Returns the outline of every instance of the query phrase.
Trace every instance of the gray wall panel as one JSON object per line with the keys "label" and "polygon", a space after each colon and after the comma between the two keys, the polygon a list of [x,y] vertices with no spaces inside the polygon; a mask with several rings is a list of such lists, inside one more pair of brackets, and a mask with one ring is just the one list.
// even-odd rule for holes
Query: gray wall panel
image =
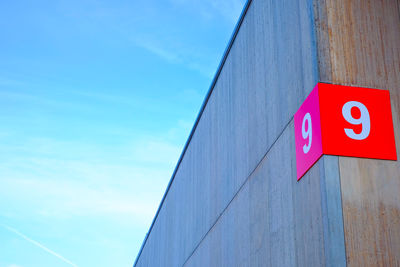
{"label": "gray wall panel", "polygon": [[[321,175],[321,168],[323,168],[323,161],[319,160],[298,183],[293,180],[293,192],[294,196],[293,199],[295,207],[294,214],[295,235],[297,241],[295,249],[298,256],[297,259],[297,266],[323,266],[325,260],[324,249],[322,212],[321,207],[321,199],[320,180],[326,178]],[[292,158],[295,163],[295,158],[293,154]],[[291,177],[296,177],[293,173]],[[295,170],[295,166],[293,166],[293,170]]]}
{"label": "gray wall panel", "polygon": [[[324,244],[320,202],[321,198],[320,178],[325,175],[316,170],[304,178],[304,182],[297,184],[295,177],[295,162],[292,131],[294,126],[288,124],[295,112],[318,80],[317,50],[315,44],[312,1],[282,0],[253,0],[249,8],[183,158],[156,220],[137,262],[137,266],[181,266],[190,258],[187,264],[193,266],[219,265],[219,263],[257,265],[267,261],[272,265],[293,265],[303,263],[320,263],[324,261]],[[283,152],[275,151],[280,160],[266,154],[278,138]],[[294,241],[298,239],[313,243],[299,248]],[[246,183],[251,174],[251,180],[259,180],[260,187]],[[297,227],[313,233],[307,236],[302,233],[295,233]],[[259,164],[264,157],[263,164],[271,166],[261,172]],[[280,137],[285,128],[285,133]]]}
{"label": "gray wall panel", "polygon": [[[188,260],[184,266],[197,266],[200,261],[205,266],[322,266],[337,263],[339,267],[345,261],[343,243],[324,242],[324,225],[330,225],[322,218],[323,214],[321,195],[332,201],[340,201],[325,194],[326,190],[325,178],[329,175],[333,182],[339,184],[337,157],[324,157],[313,166],[300,182],[295,181],[294,140],[294,134],[293,123],[290,123],[274,145],[242,187],[221,216]],[[336,222],[337,218],[331,213],[327,221]],[[336,248],[341,250],[338,252],[324,253]],[[343,232],[334,232],[338,235],[343,237]],[[336,257],[336,262],[332,261],[332,257]],[[328,214],[333,211],[323,211]],[[343,257],[339,261],[338,255]]]}
{"label": "gray wall panel", "polygon": [[339,166],[338,157],[327,155],[323,157],[323,168],[321,168],[321,177],[325,177],[321,181],[321,201],[323,225],[325,254],[327,266],[337,267],[346,266],[346,259],[345,248],[343,218],[340,182]]}

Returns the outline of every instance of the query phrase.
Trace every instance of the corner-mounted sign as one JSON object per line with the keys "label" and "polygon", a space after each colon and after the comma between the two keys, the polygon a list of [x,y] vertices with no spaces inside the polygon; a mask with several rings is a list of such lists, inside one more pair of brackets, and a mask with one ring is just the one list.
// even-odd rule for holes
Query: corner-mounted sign
{"label": "corner-mounted sign", "polygon": [[301,178],[323,154],[392,160],[397,160],[395,141],[389,91],[385,90],[374,89],[318,83],[294,116],[296,152],[297,180]]}

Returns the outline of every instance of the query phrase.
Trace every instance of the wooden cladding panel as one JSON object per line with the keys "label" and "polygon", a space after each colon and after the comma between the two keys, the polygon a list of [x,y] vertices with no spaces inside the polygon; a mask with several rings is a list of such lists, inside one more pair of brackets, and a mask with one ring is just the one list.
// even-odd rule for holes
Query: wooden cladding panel
{"label": "wooden cladding panel", "polygon": [[[318,42],[320,80],[337,84],[360,86],[390,90],[398,158],[400,158],[400,59],[400,22],[399,1],[393,0],[376,1],[372,0],[325,0],[316,2],[315,8]],[[339,159],[347,262],[349,266],[400,266],[400,162],[340,157]]]}

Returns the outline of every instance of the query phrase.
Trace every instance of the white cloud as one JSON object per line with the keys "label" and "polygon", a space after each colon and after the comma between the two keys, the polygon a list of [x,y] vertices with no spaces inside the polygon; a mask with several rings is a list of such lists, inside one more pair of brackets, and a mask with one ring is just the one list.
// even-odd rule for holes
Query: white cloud
{"label": "white cloud", "polygon": [[[123,220],[127,219],[142,224],[148,224],[154,215],[171,174],[169,169],[155,170],[144,167],[116,165],[109,165],[57,160],[34,159],[35,169],[31,172],[29,167],[14,166],[21,170],[17,172],[1,170],[0,186],[1,197],[0,214],[13,212],[33,212],[38,216],[61,218],[66,218],[79,216],[84,217],[99,217],[115,216],[116,220]],[[48,170],[35,172],[43,168]],[[6,203],[13,203],[11,207]]]}
{"label": "white cloud", "polygon": [[[100,217],[113,217],[117,223],[134,222],[138,224],[148,226],[153,218],[182,149],[182,147],[166,140],[162,137],[149,136],[134,140],[130,143],[124,143],[116,147],[98,147],[84,143],[71,141],[67,142],[44,138],[36,138],[28,139],[18,148],[18,152],[15,156],[4,158],[0,168],[0,215],[10,217],[13,213],[24,216],[37,216],[47,218]],[[2,143],[0,150],[5,151],[15,149]],[[180,121],[174,129],[188,126],[184,121]],[[165,133],[169,139],[173,139],[172,133]]]}
{"label": "white cloud", "polygon": [[85,216],[119,214],[122,215],[132,215],[138,218],[152,216],[155,201],[150,200],[154,197],[151,188],[149,191],[141,190],[138,187],[145,185],[146,183],[137,182],[137,188],[129,188],[135,183],[125,183],[125,188],[118,189],[113,185],[100,180],[98,185],[85,181],[71,181],[56,179],[44,179],[33,177],[24,179],[18,178],[1,178],[2,188],[2,195],[10,195],[7,191],[12,190],[29,206],[33,206],[42,212],[62,216]]}

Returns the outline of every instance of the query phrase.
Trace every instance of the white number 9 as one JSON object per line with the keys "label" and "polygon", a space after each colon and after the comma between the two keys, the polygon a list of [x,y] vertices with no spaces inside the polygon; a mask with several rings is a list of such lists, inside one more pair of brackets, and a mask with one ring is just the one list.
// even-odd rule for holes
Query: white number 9
{"label": "white number 9", "polygon": [[[354,125],[362,125],[362,129],[361,133],[357,134],[355,133],[353,129],[351,129],[345,128],[344,130],[346,134],[349,138],[357,140],[361,140],[365,139],[369,136],[370,132],[370,118],[368,110],[365,105],[359,102],[355,101],[350,101],[346,103],[345,103],[343,107],[342,108],[342,114],[346,121]],[[356,119],[351,115],[351,110],[353,107],[357,107],[360,111],[361,115],[360,118]]]}
{"label": "white number 9", "polygon": [[[306,113],[303,119],[302,124],[302,135],[303,139],[307,139],[308,137],[308,144],[303,146],[303,151],[306,155],[308,153],[311,147],[312,141],[312,124],[311,117],[310,113]],[[307,120],[308,128],[306,132],[305,128],[305,123]]]}

